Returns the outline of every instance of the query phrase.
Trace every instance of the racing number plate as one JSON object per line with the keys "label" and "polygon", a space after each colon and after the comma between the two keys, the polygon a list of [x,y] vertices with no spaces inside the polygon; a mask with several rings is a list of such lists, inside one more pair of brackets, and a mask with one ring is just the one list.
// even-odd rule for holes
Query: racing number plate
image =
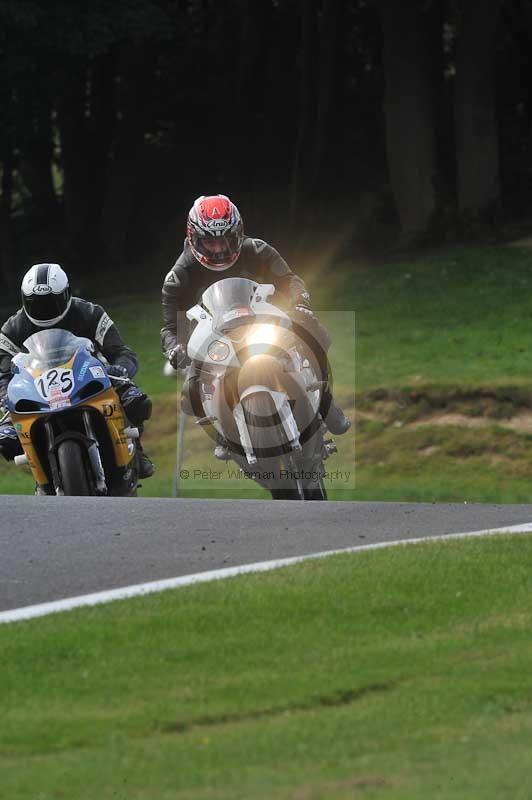
{"label": "racing number plate", "polygon": [[74,377],[72,369],[53,368],[42,374],[34,381],[37,390],[40,396],[54,408],[62,407],[70,405],[69,395],[71,394],[74,387]]}

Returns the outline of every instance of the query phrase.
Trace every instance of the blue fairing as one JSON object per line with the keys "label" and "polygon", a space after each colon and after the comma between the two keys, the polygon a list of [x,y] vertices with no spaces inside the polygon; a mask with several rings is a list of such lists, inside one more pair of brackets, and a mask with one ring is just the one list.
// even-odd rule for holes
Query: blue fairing
{"label": "blue fairing", "polygon": [[[54,350],[48,363],[46,359],[47,351],[43,344],[43,333],[36,334],[24,343],[30,352],[16,356],[13,363],[14,375],[8,386],[7,397],[9,410],[19,413],[56,413],[73,407],[109,388],[111,383],[103,364],[87,349],[90,343],[86,340],[75,337],[67,332],[60,332],[65,334],[65,353],[71,352],[60,364],[53,360]],[[59,407],[50,407],[50,401],[43,398],[36,385],[36,380],[28,370],[28,366],[39,370],[44,377],[53,371],[61,373],[62,365],[70,360],[76,351],[72,367],[65,384],[68,388],[68,393],[63,396],[67,399],[66,404]],[[25,400],[23,409],[17,409],[17,404]],[[48,342],[44,337],[44,345]],[[37,342],[31,342],[38,337]]]}
{"label": "blue fairing", "polygon": [[44,401],[36,390],[32,376],[24,369],[13,377],[8,386],[7,395],[8,407],[9,411],[15,411],[16,405],[20,400],[27,400],[35,403],[35,411],[49,411],[49,404]]}

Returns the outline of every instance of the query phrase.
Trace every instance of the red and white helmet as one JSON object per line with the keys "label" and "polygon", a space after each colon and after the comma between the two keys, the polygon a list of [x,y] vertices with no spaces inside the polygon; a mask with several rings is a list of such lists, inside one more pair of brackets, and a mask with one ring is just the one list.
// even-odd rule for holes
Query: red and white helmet
{"label": "red and white helmet", "polygon": [[242,219],[237,207],[224,195],[202,196],[196,199],[189,213],[187,223],[187,238],[194,257],[206,268],[217,271],[225,270],[232,266],[239,257],[244,238],[243,225]]}

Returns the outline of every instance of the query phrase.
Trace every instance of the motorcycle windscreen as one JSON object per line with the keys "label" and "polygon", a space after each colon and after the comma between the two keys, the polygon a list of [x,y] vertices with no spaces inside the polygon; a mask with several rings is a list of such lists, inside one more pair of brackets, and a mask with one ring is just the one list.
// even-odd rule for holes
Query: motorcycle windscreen
{"label": "motorcycle windscreen", "polygon": [[202,303],[212,316],[214,329],[222,333],[228,332],[248,321],[256,315],[251,305],[253,297],[258,286],[256,282],[243,278],[227,278],[217,282],[208,288],[202,295]]}
{"label": "motorcycle windscreen", "polygon": [[42,371],[68,362],[77,351],[83,349],[91,352],[92,344],[88,338],[77,337],[70,332],[65,330],[52,328],[35,333],[23,343],[28,352],[24,357],[24,365],[30,369]]}

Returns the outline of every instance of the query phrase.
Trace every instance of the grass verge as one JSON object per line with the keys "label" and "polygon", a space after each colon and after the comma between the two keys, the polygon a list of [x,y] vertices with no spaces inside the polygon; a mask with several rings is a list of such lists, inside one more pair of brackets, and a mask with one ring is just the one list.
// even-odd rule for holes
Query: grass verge
{"label": "grass verge", "polygon": [[398,800],[528,799],[531,780],[532,691],[529,676],[532,647],[529,631],[532,618],[532,537],[509,537],[434,544],[330,558],[260,576],[248,576],[0,628],[0,678],[1,692],[0,763],[3,796],[11,800],[112,799],[131,800],[240,800],[310,800],[360,797]]}
{"label": "grass verge", "polygon": [[[528,249],[497,247],[456,248],[439,254],[377,264],[346,263],[310,279],[314,305],[332,334],[331,358],[336,396],[357,424],[347,436],[336,439],[340,451],[326,465],[344,476],[327,484],[330,499],[349,499],[502,502],[529,502],[530,444],[532,433],[532,327],[532,255]],[[170,496],[174,482],[177,381],[163,377],[159,343],[160,311],[158,298],[106,300],[104,304],[140,357],[139,383],[154,399],[154,415],[146,427],[145,446],[157,465],[156,475],[142,485],[141,496]],[[249,481],[229,477],[224,465],[214,459],[212,440],[189,423],[186,433],[183,467],[192,477],[181,482],[181,494],[191,497],[267,497],[265,492]],[[1,492],[23,493],[32,491],[31,479],[20,470],[0,464]],[[501,429],[510,429],[511,434],[502,441]],[[353,310],[356,324],[354,342],[352,332]],[[482,428],[471,426],[474,420],[484,423]],[[356,352],[356,386],[353,379]],[[356,439],[356,481],[354,476]]]}
{"label": "grass verge", "polygon": [[459,247],[440,253],[378,264],[342,264],[322,295],[321,304],[334,309],[356,309],[357,392],[362,393],[376,389],[417,389],[426,385],[451,388],[480,387],[531,383],[532,251],[525,249],[494,246],[490,247]]}

